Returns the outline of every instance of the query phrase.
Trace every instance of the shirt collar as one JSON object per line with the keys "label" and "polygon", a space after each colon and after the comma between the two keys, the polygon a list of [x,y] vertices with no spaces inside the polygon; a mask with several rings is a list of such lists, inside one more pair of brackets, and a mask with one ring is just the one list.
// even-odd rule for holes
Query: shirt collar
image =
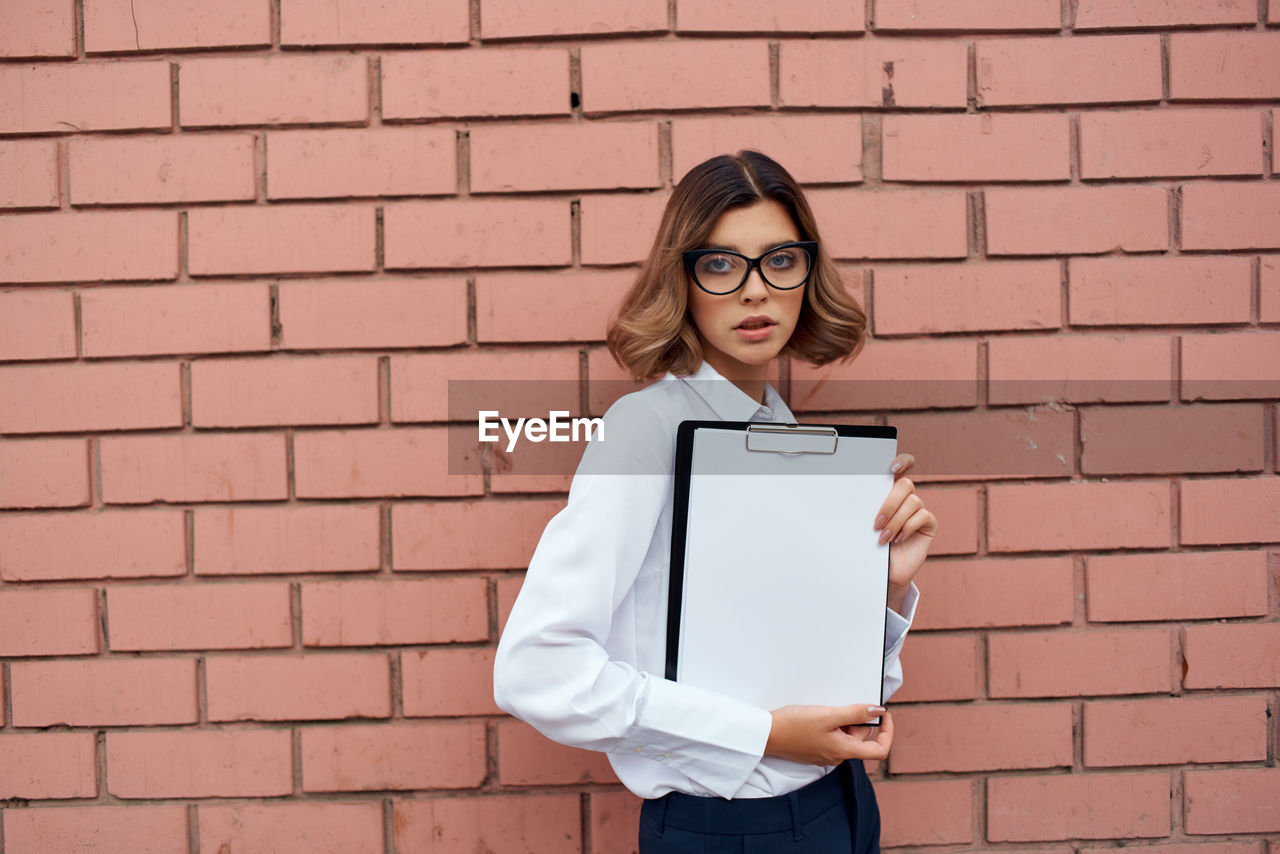
{"label": "shirt collar", "polygon": [[792,415],[778,393],[770,383],[766,382],[764,395],[765,403],[761,404],[724,377],[704,358],[697,372],[690,375],[677,378],[695,390],[721,419],[728,421],[793,421]]}

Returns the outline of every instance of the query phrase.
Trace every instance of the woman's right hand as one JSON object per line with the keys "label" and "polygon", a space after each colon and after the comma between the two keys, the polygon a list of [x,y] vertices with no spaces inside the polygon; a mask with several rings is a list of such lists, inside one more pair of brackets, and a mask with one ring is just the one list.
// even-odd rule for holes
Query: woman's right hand
{"label": "woman's right hand", "polygon": [[[836,765],[847,759],[865,759],[882,760],[887,757],[892,743],[893,727],[891,717],[882,707],[857,704],[843,707],[812,705],[788,705],[772,711],[772,725],[765,749],[765,754],[813,765]],[[878,727],[854,728],[850,725],[863,724],[878,716],[882,719]]]}

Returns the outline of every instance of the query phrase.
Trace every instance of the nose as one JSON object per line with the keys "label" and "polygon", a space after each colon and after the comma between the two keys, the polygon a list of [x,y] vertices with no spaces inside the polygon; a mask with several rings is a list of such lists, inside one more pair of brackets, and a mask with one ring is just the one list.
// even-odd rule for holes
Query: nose
{"label": "nose", "polygon": [[740,291],[740,299],[745,302],[760,302],[768,299],[768,286],[764,281],[758,268],[754,268],[749,271],[747,279]]}

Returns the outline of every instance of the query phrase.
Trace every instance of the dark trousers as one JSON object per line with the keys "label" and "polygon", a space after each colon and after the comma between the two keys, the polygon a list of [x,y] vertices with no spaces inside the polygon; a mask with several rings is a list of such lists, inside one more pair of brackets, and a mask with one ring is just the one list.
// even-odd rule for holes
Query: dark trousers
{"label": "dark trousers", "polygon": [[861,761],[851,759],[820,779],[786,795],[767,798],[745,798],[730,800],[673,793],[643,802],[640,819],[639,854],[846,854],[879,854],[880,819],[873,789]]}

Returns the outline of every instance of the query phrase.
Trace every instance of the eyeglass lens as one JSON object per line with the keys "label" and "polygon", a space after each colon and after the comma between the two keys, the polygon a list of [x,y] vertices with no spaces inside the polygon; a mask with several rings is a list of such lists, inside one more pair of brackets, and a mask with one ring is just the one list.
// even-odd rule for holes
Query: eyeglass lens
{"label": "eyeglass lens", "polygon": [[[727,293],[737,289],[746,280],[750,264],[746,258],[731,253],[717,253],[700,256],[693,267],[698,283],[712,293]],[[771,252],[760,259],[760,268],[765,281],[776,288],[791,288],[800,285],[808,275],[810,263],[809,253],[802,247],[784,247]]]}

